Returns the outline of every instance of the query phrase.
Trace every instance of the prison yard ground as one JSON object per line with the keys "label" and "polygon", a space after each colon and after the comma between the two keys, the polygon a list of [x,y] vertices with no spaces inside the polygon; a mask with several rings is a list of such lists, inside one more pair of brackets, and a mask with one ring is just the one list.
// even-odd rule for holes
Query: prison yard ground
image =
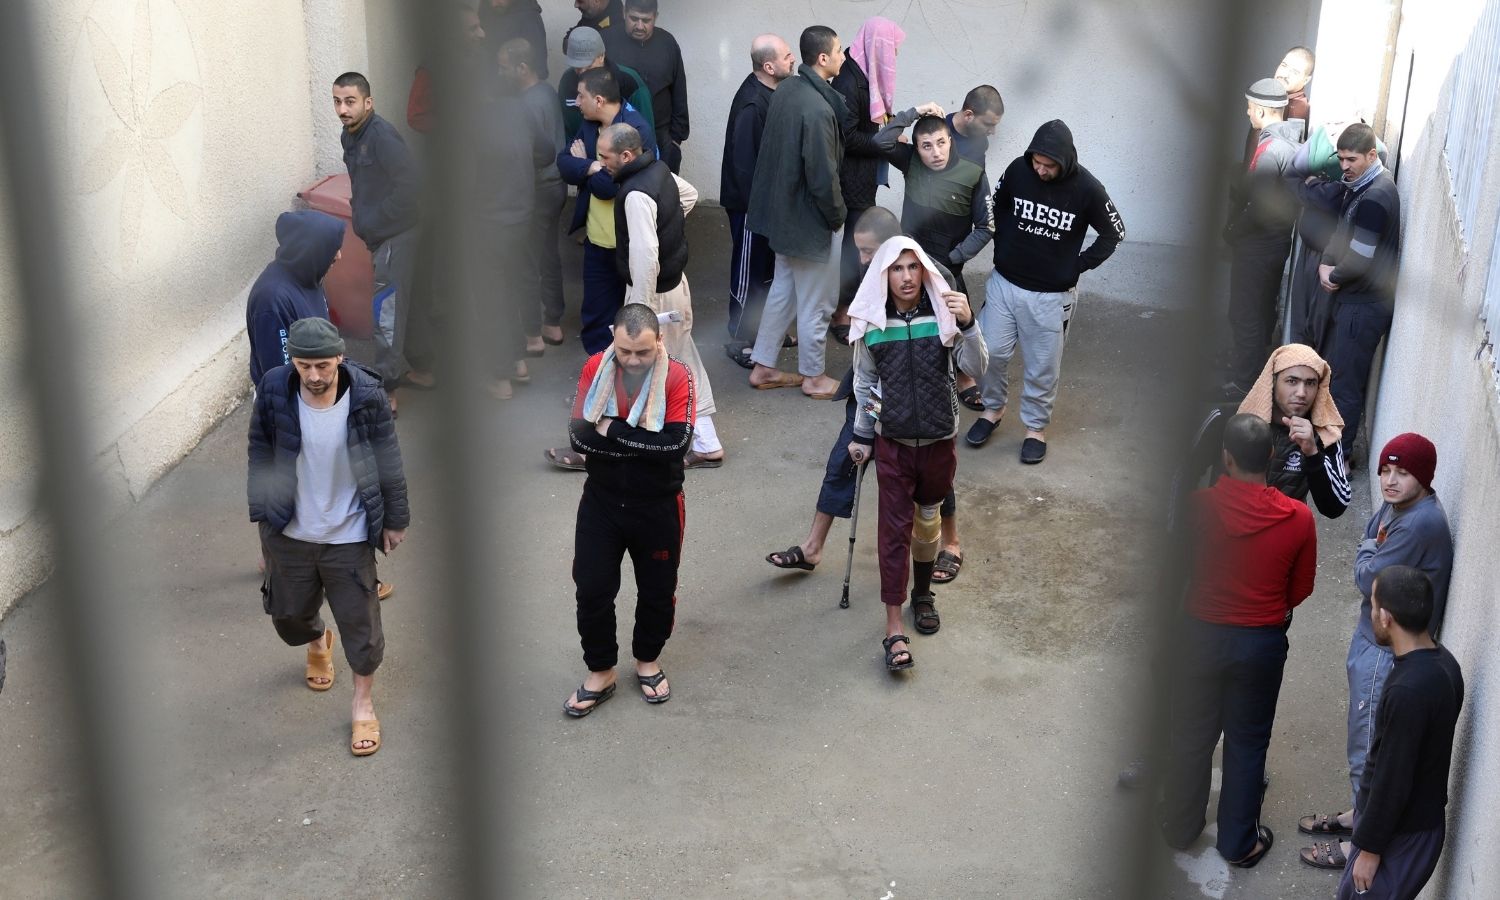
{"label": "prison yard ground", "polygon": [[[873,477],[866,485],[849,610],[838,608],[849,523],[837,522],[816,572],[786,574],[762,560],[803,537],[842,407],[788,390],[756,392],[724,354],[728,238],[716,210],[702,209],[692,221],[695,334],[715,385],[726,466],[687,474],[687,526],[674,635],[662,658],[674,699],[658,708],[639,701],[627,659],[633,594],[627,562],[620,602],[620,695],[585,720],[566,719],[559,706],[582,678],[570,574],[574,513],[584,476],[548,468],[540,451],[565,442],[566,406],[584,356],[573,340],[530,364],[535,377],[507,404],[473,403],[485,426],[480,457],[501,468],[508,489],[490,505],[507,533],[486,538],[493,570],[476,597],[489,646],[483,708],[455,710],[446,703],[456,678],[439,616],[447,568],[437,485],[444,428],[431,395],[404,391],[399,426],[415,514],[408,540],[380,569],[398,588],[382,609],[388,644],[374,693],[384,739],[377,756],[357,760],[348,753],[350,671],[339,653],[335,689],[320,695],[303,686],[303,652],[280,644],[261,608],[255,532],[245,518],[245,405],[108,531],[125,553],[113,601],[129,605],[145,636],[133,650],[148,687],[137,699],[153,770],[142,777],[162,896],[456,896],[462,827],[450,716],[479,717],[486,742],[472,751],[501,781],[502,827],[487,835],[517,897],[857,897],[882,898],[1106,896],[1121,888],[1118,858],[1147,820],[1145,795],[1114,787],[1150,685],[1145,673],[1153,564],[1137,535],[1161,515],[1167,447],[1156,381],[1183,317],[1165,302],[1183,250],[1130,243],[1082,283],[1045,465],[1022,467],[1016,458],[1023,431],[1012,412],[984,450],[959,446],[958,495],[965,564],[955,584],[935,590],[944,625],[936,636],[912,635],[916,670],[893,678],[882,664]],[[1323,548],[1318,591],[1298,612],[1271,758],[1266,818],[1279,840],[1259,869],[1230,876],[1206,837],[1183,855],[1149,842],[1167,897],[1322,896],[1335,881],[1296,862],[1295,816],[1344,805],[1342,657],[1357,604],[1346,557],[1369,505],[1362,495],[1341,523],[1319,522]],[[55,676],[67,665],[50,584],[21,600],[0,625],[11,659],[0,707],[0,881],[7,897],[75,896],[79,891],[81,757]],[[570,302],[577,304],[577,246],[564,242]],[[829,372],[842,373],[849,349],[830,351]]]}

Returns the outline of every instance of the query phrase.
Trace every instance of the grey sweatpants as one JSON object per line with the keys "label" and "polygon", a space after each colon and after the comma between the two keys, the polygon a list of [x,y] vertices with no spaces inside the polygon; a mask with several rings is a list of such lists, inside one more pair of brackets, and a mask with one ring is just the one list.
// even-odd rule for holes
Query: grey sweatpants
{"label": "grey sweatpants", "polygon": [[824,373],[826,340],[830,319],[838,301],[840,245],[843,233],[841,229],[831,234],[829,260],[819,262],[776,254],[773,280],[765,305],[751,358],[757,364],[774,368],[785,336],[794,320],[797,324],[798,350],[798,371],[804,376],[815,377]]}
{"label": "grey sweatpants", "polygon": [[1021,289],[992,269],[985,287],[985,305],[978,317],[989,353],[989,365],[982,382],[983,403],[987,410],[1004,410],[1008,401],[1007,366],[1019,343],[1023,357],[1023,392],[1020,416],[1026,429],[1043,431],[1050,421],[1057,390],[1066,326],[1076,302],[1076,289],[1054,293],[1043,293]]}

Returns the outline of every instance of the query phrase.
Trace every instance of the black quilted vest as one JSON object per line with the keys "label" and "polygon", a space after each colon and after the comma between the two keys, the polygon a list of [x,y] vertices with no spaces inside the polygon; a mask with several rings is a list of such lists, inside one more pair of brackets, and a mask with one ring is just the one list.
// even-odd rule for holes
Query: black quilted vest
{"label": "black quilted vest", "polygon": [[910,441],[935,441],[953,436],[957,426],[958,409],[949,348],[942,344],[932,306],[925,289],[918,306],[906,316],[898,313],[892,300],[887,302],[887,323],[885,328],[866,332],[864,341],[875,362],[880,381],[881,404],[878,421],[882,437]]}
{"label": "black quilted vest", "polygon": [[685,235],[685,219],[677,186],[669,167],[647,150],[622,168],[615,179],[622,187],[614,202],[617,249],[616,264],[620,277],[628,284],[633,284],[629,266],[630,237],[625,208],[627,195],[640,191],[656,202],[660,271],[654,291],[661,294],[671,290],[680,284],[688,259],[688,248]]}

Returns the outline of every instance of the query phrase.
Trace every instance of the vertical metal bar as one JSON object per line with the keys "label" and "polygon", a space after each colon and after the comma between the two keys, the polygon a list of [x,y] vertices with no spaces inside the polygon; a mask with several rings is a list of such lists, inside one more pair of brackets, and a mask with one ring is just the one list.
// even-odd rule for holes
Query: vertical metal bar
{"label": "vertical metal bar", "polygon": [[0,136],[17,251],[25,385],[33,403],[38,436],[40,510],[51,526],[55,564],[52,582],[59,625],[58,670],[81,745],[82,815],[66,830],[82,837],[80,856],[69,865],[90,869],[82,880],[96,895],[129,898],[154,896],[147,882],[160,869],[154,857],[151,829],[141,827],[144,793],[139,787],[142,734],[129,726],[131,650],[122,634],[123,607],[107,595],[105,547],[99,523],[104,492],[96,486],[79,364],[90,356],[82,347],[75,309],[80,299],[65,248],[54,137],[44,114],[38,48],[45,45],[35,24],[35,4],[17,1],[0,7],[0,83],[12,88],[0,92]]}

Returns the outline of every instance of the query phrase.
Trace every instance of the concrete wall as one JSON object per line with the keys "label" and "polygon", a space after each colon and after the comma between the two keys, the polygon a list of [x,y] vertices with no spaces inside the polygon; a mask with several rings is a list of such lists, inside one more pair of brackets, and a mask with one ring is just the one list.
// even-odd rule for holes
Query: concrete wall
{"label": "concrete wall", "polygon": [[[1417,431],[1431,438],[1440,450],[1435,489],[1445,505],[1455,535],[1456,557],[1443,640],[1462,664],[1467,684],[1466,703],[1455,750],[1447,847],[1438,873],[1423,897],[1490,898],[1500,877],[1500,858],[1493,850],[1500,838],[1500,782],[1492,776],[1500,767],[1500,669],[1495,662],[1495,588],[1500,572],[1494,549],[1500,542],[1500,398],[1497,394],[1493,348],[1483,349],[1484,336],[1478,314],[1491,259],[1496,209],[1500,207],[1500,150],[1490,149],[1478,221],[1463,223],[1468,247],[1461,241],[1444,153],[1455,56],[1468,44],[1484,0],[1462,0],[1439,9],[1406,3],[1402,42],[1409,41],[1416,55],[1399,179],[1403,202],[1403,253],[1396,314],[1386,354],[1372,436],[1375,449],[1398,432]],[[1500,115],[1500,97],[1490,97],[1491,115]]]}
{"label": "concrete wall", "polygon": [[[243,336],[245,291],[275,250],[273,222],[315,172],[309,57],[338,60],[341,50],[321,45],[346,32],[334,29],[308,36],[303,3],[286,0],[237,5],[196,0],[64,0],[35,5],[44,79],[36,86],[51,111],[64,181],[61,194],[82,330],[74,363],[87,368],[79,409],[93,426],[92,445],[113,502],[138,498],[248,392],[247,351]],[[0,391],[0,543],[0,612],[48,572],[45,543],[33,506],[35,464],[21,395]],[[14,376],[20,367],[13,255],[0,248],[0,376]],[[355,45],[364,48],[362,4],[327,2],[308,5],[354,9],[359,25]]]}
{"label": "concrete wall", "polygon": [[[725,111],[749,68],[749,42],[766,29],[780,33],[795,49],[802,29],[813,24],[829,25],[849,44],[865,17],[882,14],[899,22],[907,34],[899,60],[896,101],[902,107],[932,100],[954,111],[970,87],[987,82],[999,88],[1008,110],[990,150],[989,167],[993,175],[1023,151],[1038,125],[1060,117],[1072,128],[1083,165],[1101,179],[1124,217],[1131,240],[1186,244],[1209,226],[1181,212],[1194,206],[1187,187],[1197,182],[1203,166],[1217,162],[1190,125],[1217,101],[1199,91],[1196,77],[1214,62],[1203,57],[1212,5],[1180,0],[1033,2],[1010,0],[978,4],[946,0],[891,2],[782,0],[729,4],[665,1],[658,22],[683,45],[694,131],[685,147],[683,174],[708,200],[717,197]],[[1317,2],[1274,0],[1260,6],[1259,19],[1265,26],[1247,40],[1245,83],[1272,72],[1285,48],[1314,39]],[[552,50],[553,83],[566,65],[557,49],[562,33],[578,20],[570,3],[553,0],[542,4]],[[900,211],[901,177],[894,172],[894,190],[881,191],[881,204]],[[1237,158],[1242,134],[1220,142],[1224,159]],[[1242,108],[1239,96],[1223,101]]]}

